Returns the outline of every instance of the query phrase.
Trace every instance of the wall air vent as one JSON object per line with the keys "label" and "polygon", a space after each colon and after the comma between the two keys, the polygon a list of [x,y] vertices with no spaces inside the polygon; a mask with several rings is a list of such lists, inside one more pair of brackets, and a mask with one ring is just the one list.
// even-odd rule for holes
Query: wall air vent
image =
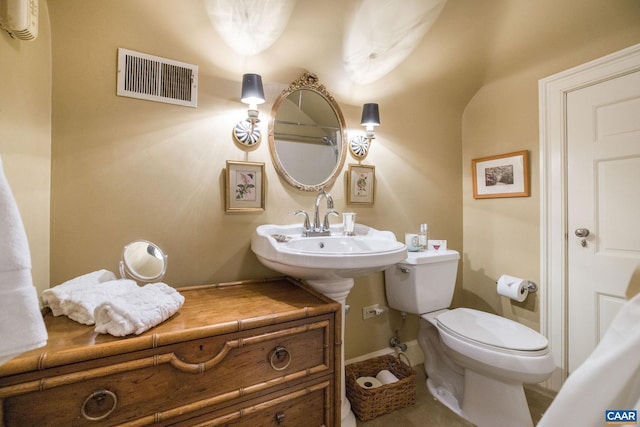
{"label": "wall air vent", "polygon": [[118,53],[117,88],[117,95],[122,96],[192,107],[197,107],[198,66],[119,48]]}

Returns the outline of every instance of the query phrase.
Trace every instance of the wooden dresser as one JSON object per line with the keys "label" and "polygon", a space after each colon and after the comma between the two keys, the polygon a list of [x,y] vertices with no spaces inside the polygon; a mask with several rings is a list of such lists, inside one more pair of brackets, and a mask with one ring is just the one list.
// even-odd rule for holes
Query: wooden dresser
{"label": "wooden dresser", "polygon": [[91,326],[81,325],[63,316],[54,318],[50,312],[44,315],[50,337],[47,346],[24,354],[0,367],[0,426],[133,426],[156,425],[197,426],[340,426],[340,393],[341,313],[339,304],[289,279],[280,278],[261,281],[248,281],[177,289],[185,296],[184,306],[172,318],[140,335],[121,338],[96,334]]}

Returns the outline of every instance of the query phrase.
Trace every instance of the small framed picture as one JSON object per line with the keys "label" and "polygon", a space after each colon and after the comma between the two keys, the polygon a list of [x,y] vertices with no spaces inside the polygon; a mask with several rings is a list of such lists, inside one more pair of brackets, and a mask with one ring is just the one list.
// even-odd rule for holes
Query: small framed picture
{"label": "small framed picture", "polygon": [[530,196],[528,165],[528,150],[482,158],[472,159],[473,194],[475,199],[490,198],[521,197],[525,197]]}
{"label": "small framed picture", "polygon": [[226,161],[226,211],[231,212],[264,211],[265,207],[264,165],[263,163],[232,161]]}
{"label": "small framed picture", "polygon": [[369,165],[351,164],[348,166],[347,181],[347,204],[354,204],[373,205],[374,201],[375,187],[375,166]]}

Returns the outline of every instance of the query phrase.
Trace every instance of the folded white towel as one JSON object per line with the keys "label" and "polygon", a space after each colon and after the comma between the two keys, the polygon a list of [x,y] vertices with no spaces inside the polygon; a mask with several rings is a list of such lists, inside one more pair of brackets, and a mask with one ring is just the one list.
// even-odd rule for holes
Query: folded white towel
{"label": "folded white towel", "polygon": [[178,311],[184,302],[184,297],[175,289],[161,282],[146,285],[126,294],[123,294],[104,302],[97,307],[94,314],[96,322],[95,332],[120,336],[132,334],[139,334],[166,320]]}
{"label": "folded white towel", "polygon": [[33,285],[33,281],[31,273],[31,260],[27,237],[18,208],[4,173],[2,161],[0,157],[0,365],[23,352],[29,350],[44,346],[47,342],[48,336],[41,313],[36,289]]}
{"label": "folded white towel", "polygon": [[104,302],[110,301],[119,296],[125,294],[129,294],[140,288],[135,281],[128,279],[120,279],[98,283],[91,285],[81,286],[65,295],[60,301],[59,307],[62,314],[77,322],[88,325],[95,325],[94,313],[95,309]]}
{"label": "folded white towel", "polygon": [[43,291],[42,296],[43,305],[51,309],[54,316],[67,315],[61,307],[61,302],[66,299],[70,298],[71,294],[82,292],[83,289],[103,282],[112,281],[117,279],[113,272],[103,269],[80,276]]}

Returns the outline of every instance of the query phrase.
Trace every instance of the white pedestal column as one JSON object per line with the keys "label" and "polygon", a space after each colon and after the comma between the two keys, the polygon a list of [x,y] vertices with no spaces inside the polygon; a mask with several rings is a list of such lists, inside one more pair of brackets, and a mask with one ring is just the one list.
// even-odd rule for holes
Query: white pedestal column
{"label": "white pedestal column", "polygon": [[345,305],[347,297],[354,284],[354,280],[350,278],[348,279],[328,279],[306,280],[307,284],[317,291],[341,304],[342,308],[342,318],[341,341],[343,344],[341,347],[341,412],[341,427],[356,427],[356,420],[351,408],[350,403],[346,396],[345,373],[344,362],[345,360],[344,351],[345,311]]}

